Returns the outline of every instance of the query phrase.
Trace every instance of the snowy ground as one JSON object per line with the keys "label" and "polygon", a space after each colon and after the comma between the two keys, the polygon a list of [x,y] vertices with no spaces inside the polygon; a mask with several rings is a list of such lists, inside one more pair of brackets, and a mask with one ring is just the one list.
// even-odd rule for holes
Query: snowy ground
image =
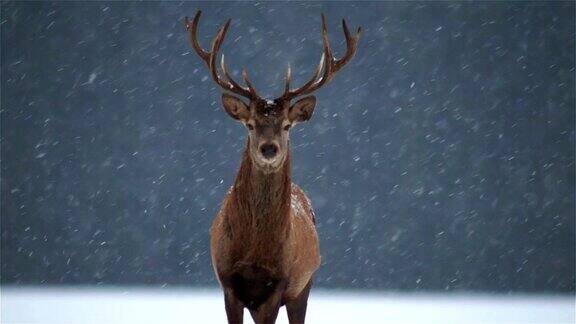
{"label": "snowy ground", "polygon": [[[308,323],[523,323],[575,323],[575,296],[507,296],[444,294],[381,294],[358,292],[330,291],[315,289],[309,302]],[[124,323],[225,323],[223,301],[219,290],[210,290],[114,288],[25,288],[1,287],[1,323],[83,323]],[[282,308],[278,323],[287,323],[286,313]]]}

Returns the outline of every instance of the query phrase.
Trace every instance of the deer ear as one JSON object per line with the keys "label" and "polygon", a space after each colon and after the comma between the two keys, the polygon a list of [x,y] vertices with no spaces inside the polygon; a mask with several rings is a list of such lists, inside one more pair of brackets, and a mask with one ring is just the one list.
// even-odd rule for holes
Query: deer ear
{"label": "deer ear", "polygon": [[313,96],[309,96],[299,100],[291,106],[289,111],[288,116],[291,122],[295,123],[302,122],[309,120],[312,116],[316,103],[316,98]]}
{"label": "deer ear", "polygon": [[244,121],[248,120],[250,117],[250,112],[248,107],[243,101],[236,97],[223,92],[222,97],[222,101],[225,111],[233,118],[237,120]]}

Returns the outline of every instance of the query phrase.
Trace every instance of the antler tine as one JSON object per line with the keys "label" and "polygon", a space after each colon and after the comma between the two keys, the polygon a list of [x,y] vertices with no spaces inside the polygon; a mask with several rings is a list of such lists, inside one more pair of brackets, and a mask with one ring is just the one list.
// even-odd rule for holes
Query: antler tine
{"label": "antler tine", "polygon": [[[302,95],[308,94],[318,89],[332,79],[338,71],[350,61],[355,54],[359,38],[361,34],[361,29],[359,27],[356,35],[352,36],[349,31],[345,20],[343,18],[343,29],[346,41],[347,49],[343,57],[339,59],[334,59],[329,41],[325,16],[321,14],[322,22],[321,28],[323,44],[323,53],[321,61],[313,77],[303,86],[290,91],[288,83],[282,98],[289,99]],[[325,71],[320,79],[319,76],[322,69]]]}
{"label": "antler tine", "polygon": [[226,90],[227,90],[250,99],[258,99],[258,96],[252,85],[248,83],[248,88],[244,88],[234,81],[227,71],[224,60],[224,55],[222,55],[220,64],[225,78],[221,78],[218,74],[218,69],[216,63],[216,58],[231,23],[231,19],[228,19],[224,26],[219,29],[212,43],[211,51],[207,52],[201,47],[197,38],[197,32],[201,11],[198,10],[191,24],[187,16],[185,20],[186,27],[189,32],[189,36],[192,46],[196,52],[209,68],[211,76],[216,83]]}
{"label": "antler tine", "polygon": [[236,88],[242,88],[242,86],[241,86],[237,83],[235,81],[229,74],[225,63],[224,54],[221,55],[221,63],[220,61],[221,68],[222,72],[223,70],[224,75],[229,82]]}
{"label": "antler tine", "polygon": [[202,12],[198,10],[194,17],[191,25],[190,26],[189,18],[185,16],[185,24],[186,28],[189,32],[189,38],[193,48],[196,52],[202,59],[206,61],[209,57],[209,53],[203,50],[198,41],[197,36],[197,32],[199,20]]}
{"label": "antler tine", "polygon": [[213,41],[209,58],[208,65],[213,79],[220,85],[226,89],[232,91],[233,88],[230,83],[223,80],[219,77],[216,64],[216,57],[218,52],[220,48],[225,35],[230,25],[231,19],[228,19],[225,25],[219,29]]}
{"label": "antler tine", "polygon": [[247,73],[245,69],[243,69],[242,72],[242,74],[244,81],[248,88],[248,91],[254,96],[258,97],[258,96],[255,89],[250,81]]}
{"label": "antler tine", "polygon": [[322,13],[322,35],[324,51],[323,57],[324,65],[324,73],[321,79],[317,80],[317,82],[313,84],[303,91],[302,94],[307,94],[312,92],[319,88],[323,85],[333,77],[332,73],[334,60],[331,49],[329,41],[327,27],[325,17]]}
{"label": "antler tine", "polygon": [[291,91],[290,89],[289,91],[289,82],[287,82],[286,86],[285,91],[282,97],[288,99],[292,98],[299,95],[300,93],[309,87],[314,83],[317,82],[319,76],[325,64],[325,53],[322,53],[319,63],[312,77],[307,83],[300,87]]}
{"label": "antler tine", "polygon": [[285,95],[290,92],[291,74],[291,67],[289,62],[287,66],[286,79],[284,95]]}
{"label": "antler tine", "polygon": [[335,71],[338,71],[340,69],[350,61],[354,55],[357,48],[357,43],[362,31],[361,27],[358,28],[356,36],[354,37],[351,35],[349,30],[345,19],[342,19],[342,25],[344,32],[345,37],[347,46],[346,52],[343,58],[340,59],[335,62]]}

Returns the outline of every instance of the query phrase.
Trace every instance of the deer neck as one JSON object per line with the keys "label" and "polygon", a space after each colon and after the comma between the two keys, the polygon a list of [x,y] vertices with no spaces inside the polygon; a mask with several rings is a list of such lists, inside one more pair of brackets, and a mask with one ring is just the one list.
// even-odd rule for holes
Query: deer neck
{"label": "deer neck", "polygon": [[266,173],[260,170],[252,160],[249,153],[248,144],[244,152],[239,172],[234,185],[234,189],[237,208],[237,212],[239,217],[238,221],[242,223],[242,227],[249,231],[251,237],[266,239],[272,235],[278,238],[282,238],[287,232],[288,218],[290,210],[291,188],[290,165],[290,154],[288,153],[282,166],[278,171],[270,173]]}

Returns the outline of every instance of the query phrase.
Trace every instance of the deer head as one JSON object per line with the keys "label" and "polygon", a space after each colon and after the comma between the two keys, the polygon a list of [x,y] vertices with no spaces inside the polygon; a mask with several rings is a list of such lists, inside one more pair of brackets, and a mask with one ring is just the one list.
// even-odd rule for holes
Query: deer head
{"label": "deer head", "polygon": [[226,92],[222,94],[222,101],[225,111],[233,118],[243,123],[249,131],[249,152],[251,159],[257,167],[266,173],[274,172],[280,168],[288,155],[289,145],[289,129],[296,124],[310,119],[315,108],[316,98],[311,95],[301,98],[294,103],[290,103],[298,97],[310,94],[332,80],[335,74],[351,60],[355,53],[361,32],[359,27],[356,36],[351,35],[345,20],[342,21],[347,47],[346,52],[342,58],[335,60],[331,49],[324,15],[322,15],[322,36],[324,50],[319,63],[312,78],[302,86],[294,89],[290,89],[291,75],[290,65],[288,65],[284,93],[279,97],[273,100],[267,100],[260,97],[251,83],[245,70],[242,73],[246,88],[235,82],[228,72],[223,53],[220,62],[221,77],[216,63],[217,55],[231,22],[229,18],[224,26],[219,29],[212,43],[211,52],[206,52],[200,45],[197,38],[197,32],[201,11],[198,11],[191,22],[185,17],[185,23],[192,46],[195,51],[206,64],[211,74],[212,79],[226,91],[248,99],[248,103]]}

